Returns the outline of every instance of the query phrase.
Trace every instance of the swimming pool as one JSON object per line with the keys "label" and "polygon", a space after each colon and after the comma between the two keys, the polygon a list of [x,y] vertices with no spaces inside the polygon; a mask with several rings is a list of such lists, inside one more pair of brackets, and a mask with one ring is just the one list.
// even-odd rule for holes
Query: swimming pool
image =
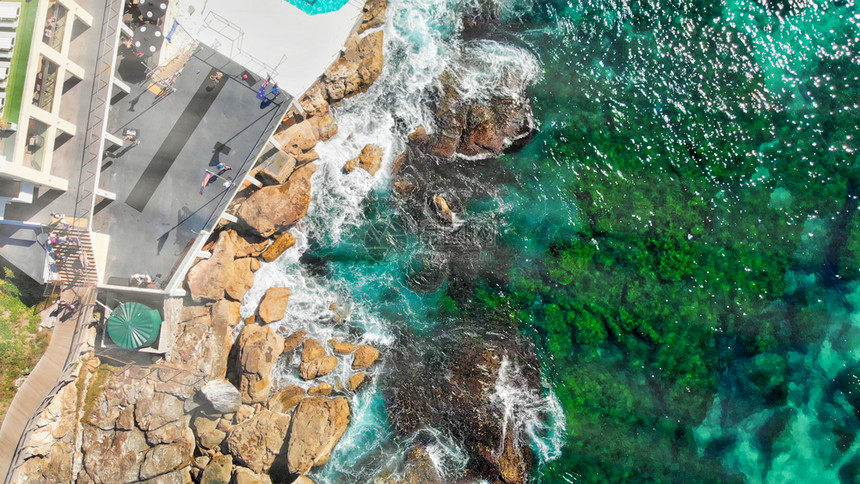
{"label": "swimming pool", "polygon": [[286,0],[291,4],[295,6],[304,12],[313,15],[327,13],[339,10],[341,8],[349,1],[347,0]]}

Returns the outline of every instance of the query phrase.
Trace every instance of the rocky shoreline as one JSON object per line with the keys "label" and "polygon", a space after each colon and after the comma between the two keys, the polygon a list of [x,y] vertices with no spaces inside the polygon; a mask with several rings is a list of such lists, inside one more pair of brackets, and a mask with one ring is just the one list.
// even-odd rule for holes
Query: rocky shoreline
{"label": "rocky shoreline", "polygon": [[[499,395],[500,387],[511,386],[530,398],[541,393],[540,371],[532,347],[521,340],[515,328],[486,323],[485,334],[399,342],[382,353],[353,332],[346,341],[310,334],[311,327],[288,332],[271,325],[284,319],[294,287],[268,288],[253,316],[241,319],[242,303],[263,263],[272,263],[298,242],[290,230],[305,217],[311,202],[312,177],[317,168],[316,143],[328,141],[339,132],[330,105],[365,91],[382,74],[386,0],[367,0],[360,24],[347,42],[344,52],[286,114],[274,137],[277,146],[250,172],[263,186],[245,185],[227,210],[239,221],[221,226],[204,248],[210,257],[198,260],[187,275],[188,296],[165,305],[178,321],[171,350],[153,365],[147,355],[137,364],[124,366],[86,354],[72,379],[43,412],[26,447],[19,479],[24,482],[289,483],[313,483],[306,474],[323,465],[351,423],[350,399],[375,379],[386,378],[383,395],[394,432],[411,443],[404,461],[374,477],[375,484],[440,483],[468,479],[511,484],[528,482],[535,459],[524,427],[513,407]],[[440,165],[476,164],[523,144],[535,128],[529,99],[515,88],[484,100],[464,97],[454,72],[447,70],[440,76],[432,108],[437,123],[430,130],[420,127],[409,135],[409,144],[392,166],[395,196],[408,206],[430,206],[436,225],[457,226],[463,205],[421,181]],[[432,441],[419,437],[428,428],[444,429],[462,443],[470,459],[459,476],[445,475],[432,453]],[[381,169],[383,153],[378,145],[368,144],[341,168],[346,175],[361,168],[373,176]],[[416,362],[417,344],[440,346],[441,361]],[[302,384],[277,382],[273,373],[285,367]],[[333,302],[329,316],[335,325],[343,315]],[[379,374],[380,359],[385,358],[386,374]]]}

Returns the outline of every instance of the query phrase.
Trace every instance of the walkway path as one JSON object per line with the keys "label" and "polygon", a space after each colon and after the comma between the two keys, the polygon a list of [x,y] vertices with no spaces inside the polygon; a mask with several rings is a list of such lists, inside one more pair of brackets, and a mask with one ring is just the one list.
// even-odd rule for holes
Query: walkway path
{"label": "walkway path", "polygon": [[76,361],[83,331],[91,319],[97,291],[95,286],[87,288],[78,287],[64,292],[62,297],[72,301],[78,300],[76,294],[80,294],[80,300],[75,312],[56,324],[47,350],[31,373],[17,392],[0,427],[0,476],[5,476],[5,482],[13,482],[9,467],[16,458],[16,452],[19,446],[26,438],[26,431],[33,418],[50,399],[65,379]]}

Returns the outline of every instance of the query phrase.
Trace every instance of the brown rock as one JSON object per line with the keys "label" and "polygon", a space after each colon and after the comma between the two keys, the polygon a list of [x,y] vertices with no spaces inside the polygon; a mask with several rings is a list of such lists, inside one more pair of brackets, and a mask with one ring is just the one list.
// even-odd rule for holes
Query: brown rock
{"label": "brown rock", "polygon": [[454,213],[453,213],[444,197],[436,195],[438,196],[434,196],[433,200],[438,216],[444,221],[448,223],[453,223],[454,217]]}
{"label": "brown rock", "polygon": [[322,78],[328,100],[332,102],[337,102],[344,98],[366,91],[382,72],[384,62],[383,51],[383,32],[379,31],[367,35],[359,39],[354,36],[348,39],[345,52],[327,69]]}
{"label": "brown rock", "polygon": [[299,101],[300,106],[308,118],[318,117],[330,113],[330,105],[326,99],[323,87],[317,82],[306,91]]}
{"label": "brown rock", "polygon": [[325,348],[314,338],[307,338],[304,342],[301,358],[303,363],[311,361],[327,355]]}
{"label": "brown rock", "polygon": [[223,298],[226,285],[233,277],[233,260],[237,250],[236,233],[231,231],[219,233],[218,241],[214,247],[212,255],[209,259],[202,260],[193,266],[187,277],[187,282],[193,301],[216,300]]}
{"label": "brown rock", "polygon": [[261,255],[264,261],[271,262],[275,260],[288,249],[295,245],[297,239],[289,232],[285,232],[278,236],[275,240]]}
{"label": "brown rock", "polygon": [[345,398],[332,399],[316,397],[309,397],[300,402],[294,414],[288,445],[288,454],[287,459],[289,472],[295,474],[304,474],[310,471],[312,467],[326,460],[328,456],[347,428],[350,418],[349,404]]}
{"label": "brown rock", "polygon": [[372,365],[379,357],[379,351],[374,347],[367,345],[360,345],[356,348],[352,365],[352,369],[358,370],[359,369],[365,369]]}
{"label": "brown rock", "polygon": [[362,13],[362,21],[357,30],[358,33],[362,33],[369,29],[379,27],[383,25],[386,19],[386,10],[387,4],[386,0],[367,0],[364,5]]}
{"label": "brown rock", "polygon": [[240,372],[240,389],[243,403],[258,403],[265,402],[268,398],[271,385],[271,378],[272,370],[277,359],[283,352],[284,339],[268,326],[251,325],[244,328],[239,337],[239,347],[238,360]]}
{"label": "brown rock", "polygon": [[309,150],[309,151],[296,155],[296,159],[297,165],[304,165],[319,159],[320,157],[317,151],[313,149]]}
{"label": "brown rock", "polygon": [[329,112],[322,115],[311,117],[307,120],[310,122],[314,129],[318,139],[322,141],[328,141],[338,133],[338,127],[335,121],[336,121],[332,113]]}
{"label": "brown rock", "polygon": [[286,182],[295,169],[297,162],[295,157],[279,149],[270,157],[263,162],[257,176],[265,184],[280,184]]}
{"label": "brown rock", "polygon": [[134,406],[129,406],[122,410],[119,415],[116,421],[116,430],[131,430],[136,427],[134,427]]}
{"label": "brown rock", "polygon": [[318,396],[326,396],[330,395],[333,389],[332,385],[328,383],[322,383],[310,388],[307,395]]}
{"label": "brown rock", "polygon": [[354,349],[355,345],[350,343],[344,342],[340,342],[336,339],[331,339],[333,340],[329,340],[329,344],[332,346],[334,353],[343,355],[351,353]]}
{"label": "brown rock", "polygon": [[283,319],[287,308],[289,298],[291,293],[289,288],[281,287],[274,287],[267,290],[262,300],[258,309],[258,313],[261,318],[266,324]]}
{"label": "brown rock", "polygon": [[300,330],[291,334],[285,339],[284,350],[285,353],[294,351],[299,345],[303,343],[307,335],[306,331]]}
{"label": "brown rock", "polygon": [[280,144],[285,152],[296,157],[304,152],[312,149],[317,143],[317,139],[312,124],[307,121],[303,121],[288,128],[274,135],[275,140]]}
{"label": "brown rock", "polygon": [[301,475],[295,479],[292,483],[293,484],[315,484],[313,480],[312,480],[306,476],[302,475]]}
{"label": "brown rock", "polygon": [[184,435],[187,425],[183,418],[146,432],[147,441],[150,445],[167,444],[174,443],[181,439]]}
{"label": "brown rock", "polygon": [[233,462],[231,455],[219,455],[213,457],[203,470],[200,482],[202,484],[230,484]]}
{"label": "brown rock", "polygon": [[349,379],[348,384],[349,389],[354,391],[358,389],[365,381],[367,377],[367,373],[362,372],[351,376]]}
{"label": "brown rock", "polygon": [[417,185],[413,183],[404,181],[395,181],[394,186],[397,193],[402,196],[407,196],[413,192],[417,187]]}
{"label": "brown rock", "polygon": [[290,423],[290,416],[280,413],[276,413],[264,408],[249,420],[235,426],[230,432],[227,438],[227,445],[231,454],[241,463],[257,473],[267,472],[278,455],[284,443]]}
{"label": "brown rock", "polygon": [[231,301],[227,299],[221,299],[212,306],[212,325],[219,326],[224,326],[232,328],[236,326],[240,320],[240,316],[241,302]]}
{"label": "brown rock", "polygon": [[506,432],[504,450],[498,458],[498,466],[501,477],[507,484],[516,484],[526,482],[528,467],[523,457],[513,442],[513,436],[511,432]]}
{"label": "brown rock", "polygon": [[247,468],[241,467],[237,467],[233,474],[233,484],[272,484],[271,478],[265,474],[258,474]]}
{"label": "brown rock", "polygon": [[421,125],[408,135],[409,142],[416,144],[422,144],[426,143],[430,141],[430,137],[427,132],[425,126]]}
{"label": "brown rock", "polygon": [[200,447],[207,449],[217,449],[226,437],[225,432],[217,428],[218,421],[214,419],[210,419],[203,416],[193,419],[192,424]]}
{"label": "brown rock", "polygon": [[344,165],[342,169],[343,173],[349,174],[353,172],[357,166],[359,160],[357,157],[347,161]]}
{"label": "brown rock", "polygon": [[89,479],[94,482],[135,482],[139,480],[140,469],[149,448],[146,442],[143,432],[138,430],[126,431],[104,431],[92,426],[84,426],[82,443],[83,461],[83,470],[81,475],[86,474]]}
{"label": "brown rock", "polygon": [[151,448],[146,452],[142,466],[141,464],[139,475],[141,480],[149,479],[172,472],[186,466],[190,465],[192,459],[192,455],[194,444],[193,434],[189,428],[185,427],[185,438],[179,442],[168,444],[157,445]]}
{"label": "brown rock", "polygon": [[262,238],[252,235],[246,235],[242,236],[237,234],[238,247],[235,256],[237,258],[254,257],[258,257],[261,253],[268,245],[268,239]]}
{"label": "brown rock", "polygon": [[281,185],[264,187],[252,194],[241,206],[237,215],[243,222],[263,236],[267,237],[273,234],[284,230],[305,216],[310,202],[311,183],[310,179],[316,169],[316,165],[308,164],[295,171],[288,181]]}
{"label": "brown rock", "polygon": [[232,276],[228,281],[225,289],[228,296],[234,300],[241,302],[247,292],[252,286],[254,281],[253,268],[253,262],[259,263],[256,259],[250,258],[234,259],[233,266]]}
{"label": "brown rock", "polygon": [[329,374],[337,367],[338,361],[336,357],[332,356],[325,356],[305,363],[303,362],[300,366],[299,375],[305,380],[311,380],[315,378]]}
{"label": "brown rock", "polygon": [[184,413],[184,403],[176,397],[169,394],[156,392],[151,398],[140,398],[135,407],[135,418],[137,425],[141,430],[148,431],[156,429],[166,424],[177,421]]}
{"label": "brown rock", "polygon": [[395,175],[399,174],[400,170],[401,170],[408,159],[409,155],[409,151],[404,151],[396,158],[394,163],[392,167],[392,174]]}
{"label": "brown rock", "polygon": [[255,412],[255,407],[248,405],[242,405],[237,411],[234,416],[234,423],[239,424],[247,420],[252,417]]}
{"label": "brown rock", "polygon": [[375,175],[380,168],[383,155],[383,149],[377,145],[369,144],[364,147],[359,155],[359,159],[358,166],[364,169],[372,175]]}
{"label": "brown rock", "polygon": [[304,389],[296,385],[291,385],[282,389],[275,394],[269,402],[268,406],[271,411],[276,412],[285,413],[295,406],[304,398],[306,393]]}

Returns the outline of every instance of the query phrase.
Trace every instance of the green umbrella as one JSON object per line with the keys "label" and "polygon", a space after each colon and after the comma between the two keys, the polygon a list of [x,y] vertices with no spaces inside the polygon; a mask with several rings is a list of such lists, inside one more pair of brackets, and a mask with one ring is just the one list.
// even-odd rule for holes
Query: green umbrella
{"label": "green umbrella", "polygon": [[129,302],[121,305],[113,311],[107,323],[108,334],[113,341],[124,348],[135,349],[155,342],[158,336],[162,321],[157,311],[139,303]]}

